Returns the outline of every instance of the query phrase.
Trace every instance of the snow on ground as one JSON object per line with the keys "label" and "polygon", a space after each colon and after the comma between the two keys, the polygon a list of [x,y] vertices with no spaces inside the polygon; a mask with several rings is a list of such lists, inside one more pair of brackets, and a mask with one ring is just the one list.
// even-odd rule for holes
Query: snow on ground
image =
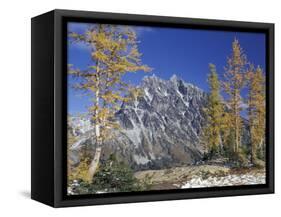
{"label": "snow on ground", "polygon": [[192,179],[181,186],[182,189],[189,188],[200,188],[205,187],[226,186],[245,185],[264,184],[266,183],[265,175],[263,174],[254,174],[256,175],[249,174],[245,174],[241,175],[231,174],[233,175],[229,175],[220,177],[212,176],[214,177],[209,177],[206,179],[201,178],[203,177],[197,176],[193,176]]}

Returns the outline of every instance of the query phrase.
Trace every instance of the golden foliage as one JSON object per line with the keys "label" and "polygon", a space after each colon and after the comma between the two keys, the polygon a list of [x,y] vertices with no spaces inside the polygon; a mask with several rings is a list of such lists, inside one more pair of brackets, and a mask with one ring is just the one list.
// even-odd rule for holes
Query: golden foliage
{"label": "golden foliage", "polygon": [[92,181],[88,174],[89,165],[89,161],[90,162],[88,158],[86,158],[82,160],[77,167],[73,168],[70,172],[69,170],[68,178],[68,182],[69,180],[70,182],[76,180],[85,182],[90,183]]}
{"label": "golden foliage", "polygon": [[207,118],[207,122],[204,128],[203,133],[203,140],[206,144],[208,152],[213,154],[218,153],[221,143],[221,134],[223,123],[223,113],[224,115],[222,101],[221,103],[222,98],[220,94],[220,84],[216,70],[216,68],[214,64],[209,64],[209,68],[210,72],[208,76],[208,81],[209,85],[210,93],[208,97],[208,101],[207,106],[204,110]]}
{"label": "golden foliage", "polygon": [[232,53],[230,58],[228,58],[227,65],[225,68],[224,79],[222,86],[227,96],[226,102],[227,100],[228,109],[230,114],[227,117],[228,126],[233,132],[235,141],[232,148],[235,153],[238,153],[241,145],[241,140],[242,122],[240,114],[242,107],[241,108],[242,102],[241,91],[245,85],[245,74],[247,70],[247,58],[242,49],[237,39],[235,39],[232,44]]}
{"label": "golden foliage", "polygon": [[265,143],[265,89],[265,78],[262,70],[259,66],[255,69],[253,65],[247,73],[247,77],[249,91],[247,99],[248,105],[249,126],[250,128],[251,151],[252,155],[252,163],[255,163],[257,160],[257,148],[263,149],[265,148],[261,146]]}
{"label": "golden foliage", "polygon": [[69,75],[80,78],[74,86],[78,89],[84,90],[90,94],[93,104],[89,107],[89,111],[95,124],[99,126],[102,132],[104,130],[107,131],[111,126],[115,129],[118,128],[114,122],[114,112],[119,109],[121,104],[135,99],[141,92],[122,81],[122,76],[127,73],[135,73],[141,71],[148,72],[152,69],[146,65],[142,64],[141,59],[142,54],[139,52],[138,45],[137,36],[133,29],[126,26],[122,26],[103,24],[97,24],[89,27],[84,35],[73,32],[69,33],[69,37],[74,42],[84,43],[91,48],[90,56],[92,59],[92,64],[86,69],[82,71],[73,67],[73,66],[69,64]]}

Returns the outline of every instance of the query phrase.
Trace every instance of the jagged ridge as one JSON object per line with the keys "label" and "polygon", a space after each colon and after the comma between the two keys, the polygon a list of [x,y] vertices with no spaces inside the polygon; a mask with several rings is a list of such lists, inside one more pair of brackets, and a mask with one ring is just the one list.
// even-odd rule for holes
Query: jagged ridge
{"label": "jagged ridge", "polygon": [[[168,80],[164,80],[154,75],[144,77],[139,87],[143,89],[143,95],[133,102],[123,104],[120,110],[116,113],[116,117],[120,124],[121,128],[114,140],[105,143],[102,156],[105,160],[111,153],[115,153],[118,157],[129,163],[135,170],[146,169],[157,169],[174,166],[192,164],[202,159],[202,146],[199,142],[199,135],[203,126],[205,121],[203,109],[207,101],[207,94],[199,88],[186,82],[174,75]],[[80,139],[73,146],[72,158],[79,162],[78,158],[75,154],[79,148],[86,144],[93,143],[89,138],[93,133],[87,120],[81,121],[77,124],[72,124],[74,131]]]}

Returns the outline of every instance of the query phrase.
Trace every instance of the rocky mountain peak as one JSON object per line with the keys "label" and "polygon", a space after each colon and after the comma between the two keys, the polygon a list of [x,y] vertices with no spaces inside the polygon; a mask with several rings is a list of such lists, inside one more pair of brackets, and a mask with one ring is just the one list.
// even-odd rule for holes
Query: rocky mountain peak
{"label": "rocky mountain peak", "polygon": [[[174,75],[168,80],[161,79],[155,75],[150,76],[145,76],[139,86],[145,93],[134,102],[126,103],[120,109],[115,116],[121,127],[121,131],[115,132],[117,136],[104,144],[105,147],[103,153],[104,158],[108,157],[111,153],[116,153],[118,157],[123,159],[132,165],[136,170],[143,169],[154,169],[185,164],[191,164],[195,163],[201,159],[203,146],[199,143],[200,133],[205,122],[203,111],[203,107],[206,105],[207,95],[199,88],[187,83],[181,79]],[[81,147],[86,141],[84,137],[84,141],[76,147]],[[88,136],[92,135],[88,132]]]}
{"label": "rocky mountain peak", "polygon": [[174,82],[178,82],[176,81],[180,80],[178,76],[175,74],[174,74],[170,77],[170,81]]}

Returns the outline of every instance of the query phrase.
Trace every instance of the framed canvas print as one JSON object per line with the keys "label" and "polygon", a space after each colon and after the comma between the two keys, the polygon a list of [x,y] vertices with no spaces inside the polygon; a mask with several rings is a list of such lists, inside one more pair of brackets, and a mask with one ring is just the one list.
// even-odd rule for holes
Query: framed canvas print
{"label": "framed canvas print", "polygon": [[32,19],[32,198],[36,200],[55,207],[195,198],[273,193],[274,189],[274,24],[135,15],[59,10],[55,10]]}

